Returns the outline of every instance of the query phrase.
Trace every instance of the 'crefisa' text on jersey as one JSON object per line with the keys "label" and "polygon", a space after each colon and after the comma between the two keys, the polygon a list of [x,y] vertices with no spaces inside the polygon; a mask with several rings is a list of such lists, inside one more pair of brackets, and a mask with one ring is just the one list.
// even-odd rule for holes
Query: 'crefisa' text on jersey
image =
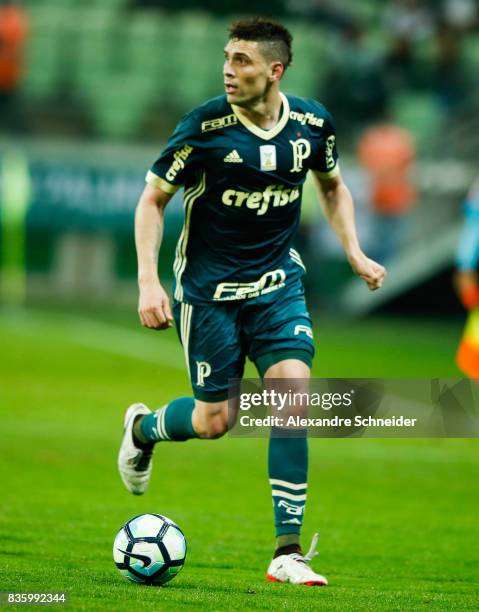
{"label": "'crefisa' text on jersey", "polygon": [[164,150],[147,175],[147,182],[171,194],[184,185],[184,226],[178,242],[174,264],[175,282],[175,299],[193,304],[209,302],[247,299],[276,290],[297,279],[305,271],[300,256],[291,246],[299,222],[302,187],[308,170],[313,170],[326,179],[339,173],[333,120],[326,109],[316,101],[282,95],[282,110],[277,126],[266,131],[248,120],[222,96],[210,100],[183,117]]}

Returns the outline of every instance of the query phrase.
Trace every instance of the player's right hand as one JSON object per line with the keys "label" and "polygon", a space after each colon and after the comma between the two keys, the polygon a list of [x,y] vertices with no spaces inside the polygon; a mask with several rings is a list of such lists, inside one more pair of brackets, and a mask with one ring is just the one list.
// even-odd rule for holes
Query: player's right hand
{"label": "player's right hand", "polygon": [[166,329],[172,326],[173,320],[168,295],[161,285],[158,280],[140,284],[140,290],[138,311],[141,324],[145,327],[156,330]]}

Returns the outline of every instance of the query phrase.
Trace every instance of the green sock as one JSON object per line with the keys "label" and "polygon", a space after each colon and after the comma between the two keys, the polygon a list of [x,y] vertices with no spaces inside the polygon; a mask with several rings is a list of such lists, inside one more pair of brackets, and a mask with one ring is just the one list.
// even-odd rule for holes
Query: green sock
{"label": "green sock", "polygon": [[300,537],[299,533],[291,533],[287,534],[281,535],[276,538],[276,547],[277,549],[288,546],[293,545],[300,545]]}
{"label": "green sock", "polygon": [[193,438],[197,438],[198,434],[194,431],[192,423],[192,415],[195,404],[194,398],[190,397],[184,397],[176,399],[152,413],[139,418],[135,423],[133,430],[134,436],[142,443],[153,443],[164,440],[179,441],[184,441]]}
{"label": "green sock", "polygon": [[277,539],[287,535],[289,540],[296,534],[298,542],[290,542],[277,546],[282,546],[299,543],[299,535],[301,530],[306,499],[307,483],[308,450],[307,439],[307,430],[298,430],[294,432],[272,428],[269,446],[269,481],[272,489],[276,534]]}

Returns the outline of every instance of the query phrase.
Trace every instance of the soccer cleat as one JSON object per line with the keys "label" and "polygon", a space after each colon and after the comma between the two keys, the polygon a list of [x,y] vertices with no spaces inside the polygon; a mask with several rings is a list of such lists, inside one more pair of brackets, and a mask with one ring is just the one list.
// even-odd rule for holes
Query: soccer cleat
{"label": "soccer cleat", "polygon": [[133,437],[133,427],[136,417],[152,413],[144,404],[133,404],[127,410],[125,414],[124,425],[124,433],[118,457],[118,466],[121,478],[127,489],[135,495],[142,495],[146,490],[148,486],[152,470],[151,458],[153,453],[153,444],[141,449],[135,445]]}
{"label": "soccer cleat", "polygon": [[316,551],[316,546],[319,534],[315,534],[312,541],[310,548],[307,554],[303,556],[298,553],[294,553],[287,555],[281,555],[273,559],[270,564],[267,571],[266,578],[270,581],[312,586],[325,586],[329,583],[325,577],[314,572],[308,564],[311,559],[318,554]]}

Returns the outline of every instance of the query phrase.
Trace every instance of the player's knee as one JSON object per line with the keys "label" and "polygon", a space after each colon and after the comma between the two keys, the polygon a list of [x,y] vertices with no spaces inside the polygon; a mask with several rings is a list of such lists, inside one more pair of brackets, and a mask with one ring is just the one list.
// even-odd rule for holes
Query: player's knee
{"label": "player's knee", "polygon": [[216,439],[224,435],[228,429],[227,406],[227,402],[220,402],[212,404],[201,402],[197,402],[194,417],[194,427],[196,431],[201,438],[212,439]]}
{"label": "player's knee", "polygon": [[298,379],[308,379],[310,376],[310,369],[308,365],[299,359],[289,358],[278,362],[269,367],[265,373],[264,378],[266,379],[270,378],[277,379],[289,379],[294,384],[296,380],[301,386],[302,382],[298,382]]}
{"label": "player's knee", "polygon": [[205,429],[205,433],[204,437],[211,439],[216,439],[222,437],[226,433],[228,429],[227,425],[221,417],[217,417],[209,420],[207,424]]}
{"label": "player's knee", "polygon": [[305,418],[308,416],[309,401],[309,382],[310,370],[308,366],[300,360],[294,359],[288,359],[271,366],[267,371],[264,378],[265,387],[270,390],[274,390],[282,396],[288,399],[282,409],[282,417],[285,418],[291,416]]}

